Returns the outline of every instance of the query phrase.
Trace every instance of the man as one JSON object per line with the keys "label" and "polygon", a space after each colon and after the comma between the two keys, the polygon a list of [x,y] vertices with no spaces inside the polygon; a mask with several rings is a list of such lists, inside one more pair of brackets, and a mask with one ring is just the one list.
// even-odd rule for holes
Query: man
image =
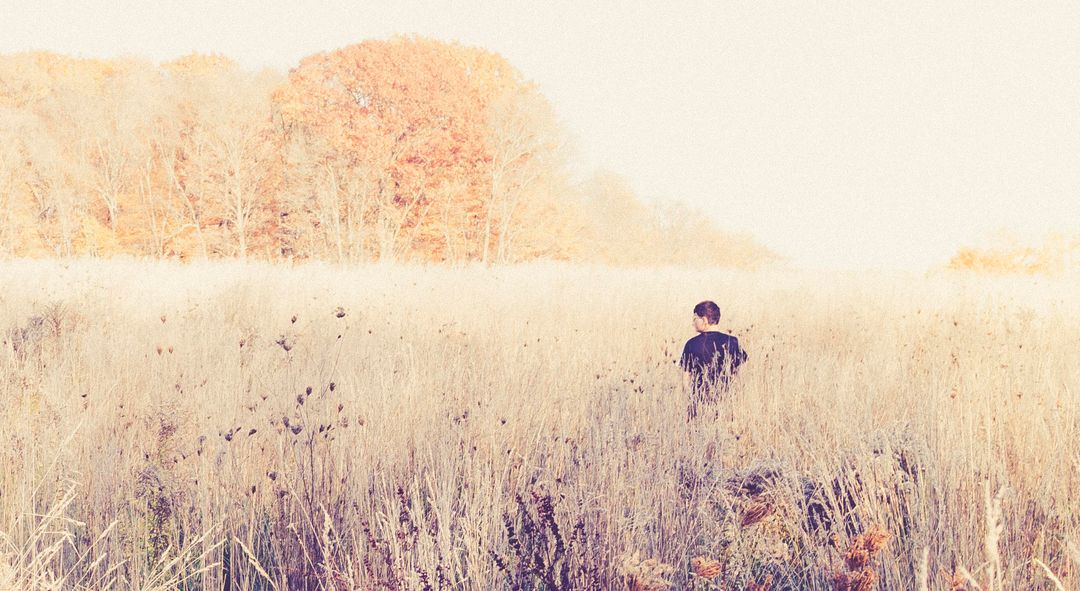
{"label": "man", "polygon": [[747,353],[742,350],[736,337],[721,332],[718,327],[721,314],[718,305],[711,301],[703,301],[694,307],[693,327],[699,334],[686,342],[680,360],[680,366],[684,371],[683,381],[685,390],[689,392],[688,420],[695,417],[701,404],[707,402],[714,402],[719,394],[726,391],[739,366],[747,360]]}

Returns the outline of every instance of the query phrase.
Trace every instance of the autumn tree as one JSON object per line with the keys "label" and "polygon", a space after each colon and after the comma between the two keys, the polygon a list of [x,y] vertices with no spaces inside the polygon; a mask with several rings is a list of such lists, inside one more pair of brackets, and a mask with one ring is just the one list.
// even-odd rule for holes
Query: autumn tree
{"label": "autumn tree", "polygon": [[627,182],[620,175],[600,170],[579,187],[588,221],[586,234],[587,249],[582,258],[616,266],[651,265],[677,265],[755,268],[779,262],[778,256],[752,238],[720,230],[707,212],[676,201],[664,201],[650,206],[642,201]]}
{"label": "autumn tree", "polygon": [[[491,179],[484,215],[483,253],[481,260],[486,263],[492,260],[501,263],[509,262],[517,228],[522,224],[540,224],[545,218],[521,219],[522,204],[528,200],[541,201],[551,196],[552,190],[565,176],[566,140],[547,101],[533,84],[520,84],[504,90],[488,107],[484,139],[489,158],[487,168]],[[492,251],[493,238],[496,243]]]}
{"label": "autumn tree", "polygon": [[326,227],[339,251],[363,258],[369,230],[378,260],[392,260],[409,250],[409,228],[420,224],[431,201],[428,189],[439,158],[435,150],[454,122],[444,108],[455,71],[429,42],[402,38],[387,42],[366,42],[336,51],[305,58],[275,95],[278,113],[286,129],[296,137],[312,139],[306,146],[321,193],[318,216],[333,215]]}
{"label": "autumn tree", "polygon": [[1050,233],[1037,239],[1024,240],[1005,231],[994,233],[983,245],[962,247],[950,259],[946,266],[951,270],[996,274],[1053,275],[1080,271],[1080,234]]}
{"label": "autumn tree", "polygon": [[[307,168],[317,172],[319,215],[334,244],[348,244],[336,250],[362,253],[369,241],[377,259],[388,260],[410,255],[416,249],[442,259],[477,256],[485,259],[494,252],[492,241],[503,219],[508,226],[516,203],[530,179],[525,162],[540,163],[534,153],[540,144],[520,128],[533,113],[510,104],[523,85],[518,74],[502,58],[485,51],[421,38],[397,38],[386,41],[371,41],[305,59],[275,96],[280,115],[288,132],[309,139],[308,155],[318,163]],[[338,222],[326,217],[327,208],[336,208]],[[528,98],[539,104],[536,93]],[[510,240],[502,241],[506,253]],[[492,178],[500,183],[493,191]],[[497,110],[491,105],[503,101]]]}
{"label": "autumn tree", "polygon": [[218,76],[218,72],[239,69],[236,63],[223,57],[214,55],[191,54],[163,64],[164,84],[172,113],[168,116],[159,118],[153,128],[150,140],[158,162],[161,177],[160,188],[165,210],[173,228],[168,241],[179,252],[205,258],[210,252],[209,224],[212,182],[212,174],[210,168],[209,147],[197,130],[202,124],[199,118],[204,109],[200,107],[206,91],[204,80]]}
{"label": "autumn tree", "polygon": [[716,225],[709,213],[699,208],[691,207],[682,202],[670,201],[655,205],[652,213],[656,223],[658,243],[655,252],[662,253],[658,263],[694,266],[710,266],[752,269],[779,262],[780,258],[749,236],[721,231]]}
{"label": "autumn tree", "polygon": [[0,57],[0,104],[6,108],[5,131],[11,135],[5,139],[7,191],[3,198],[10,212],[24,208],[33,224],[20,232],[21,254],[37,254],[39,250],[61,256],[76,254],[85,244],[84,229],[88,203],[77,185],[78,179],[70,164],[77,156],[70,144],[70,88],[89,88],[93,77],[84,66],[87,62],[48,52],[30,52]]}
{"label": "autumn tree", "polygon": [[587,243],[586,258],[607,264],[620,265],[643,264],[653,255],[651,250],[659,245],[659,234],[653,214],[639,198],[626,180],[614,172],[600,170],[584,182],[580,188],[584,208],[587,212],[589,233],[584,239]]}
{"label": "autumn tree", "polygon": [[194,234],[199,252],[204,256],[212,249],[244,258],[248,256],[252,242],[257,236],[259,227],[270,215],[269,171],[275,156],[269,93],[280,81],[273,73],[247,74],[233,61],[215,56],[192,55],[165,65],[179,106],[174,118],[160,121],[153,133],[155,147],[162,166],[165,189],[177,227]]}
{"label": "autumn tree", "polygon": [[14,211],[16,199],[14,195],[18,174],[24,160],[18,146],[20,139],[19,119],[20,113],[6,108],[0,108],[0,255],[11,256],[14,252],[13,236],[17,231]]}
{"label": "autumn tree", "polygon": [[39,127],[40,133],[28,137],[25,145],[27,161],[21,181],[32,216],[36,219],[35,233],[41,246],[46,252],[58,256],[71,256],[85,251],[85,223],[88,213],[88,204],[71,182],[71,178],[64,168],[65,158],[61,143],[47,131]]}
{"label": "autumn tree", "polygon": [[[273,156],[270,140],[270,111],[269,90],[274,81],[263,79],[246,80],[239,76],[225,75],[208,82],[222,85],[217,91],[208,93],[209,100],[201,106],[204,110],[200,114],[201,125],[196,128],[194,141],[205,146],[204,154],[209,160],[204,169],[210,169],[215,188],[213,204],[218,218],[230,232],[235,248],[234,253],[241,258],[248,256],[250,240],[265,211],[260,205],[266,201],[267,195],[262,189],[267,181],[266,171]],[[232,89],[227,94],[225,88]]]}
{"label": "autumn tree", "polygon": [[13,256],[19,248],[19,237],[26,228],[25,222],[20,214],[25,202],[25,186],[29,172],[27,163],[30,159],[26,144],[36,130],[32,116],[7,107],[0,107],[0,256]]}
{"label": "autumn tree", "polygon": [[121,238],[118,234],[122,212],[129,207],[135,193],[138,166],[145,152],[144,133],[140,127],[146,120],[146,107],[153,102],[145,99],[156,90],[154,66],[134,60],[79,60],[69,64],[69,68],[54,79],[56,95],[62,103],[61,108],[53,114],[57,123],[62,124],[70,141],[71,159],[67,165],[68,170],[95,200],[100,215],[96,220],[109,229],[108,245],[99,245],[111,250],[121,250]]}

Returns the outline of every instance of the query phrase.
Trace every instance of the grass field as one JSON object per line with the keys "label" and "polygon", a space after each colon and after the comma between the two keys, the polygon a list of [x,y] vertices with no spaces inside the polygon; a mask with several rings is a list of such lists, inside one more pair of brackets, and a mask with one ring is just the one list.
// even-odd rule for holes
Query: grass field
{"label": "grass field", "polygon": [[[612,269],[545,265],[489,269],[285,267],[235,263],[47,262],[0,262],[0,421],[0,589],[276,589],[632,589],[1076,589],[1080,581],[1080,287],[1073,280],[985,279],[957,275],[905,276]],[[688,424],[676,358],[691,332],[691,308],[703,298],[720,303],[723,328],[738,336],[751,357],[735,387],[710,415]]]}

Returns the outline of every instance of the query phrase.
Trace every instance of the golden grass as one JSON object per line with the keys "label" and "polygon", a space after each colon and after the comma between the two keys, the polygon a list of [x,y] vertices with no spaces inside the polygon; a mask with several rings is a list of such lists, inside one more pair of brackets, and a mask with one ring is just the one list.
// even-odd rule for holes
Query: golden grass
{"label": "golden grass", "polygon": [[[382,589],[617,588],[628,580],[676,588],[830,589],[849,549],[864,543],[857,570],[881,589],[970,585],[1006,589],[1078,584],[1076,545],[1080,538],[1080,320],[1075,283],[964,277],[821,276],[549,266],[485,269],[366,268],[80,261],[64,262],[1,263],[0,330],[9,335],[45,317],[15,351],[6,337],[0,361],[0,587],[26,589]],[[713,414],[689,423],[674,361],[690,331],[690,308],[705,297],[721,303],[723,326],[739,336],[751,355],[736,387]]]}

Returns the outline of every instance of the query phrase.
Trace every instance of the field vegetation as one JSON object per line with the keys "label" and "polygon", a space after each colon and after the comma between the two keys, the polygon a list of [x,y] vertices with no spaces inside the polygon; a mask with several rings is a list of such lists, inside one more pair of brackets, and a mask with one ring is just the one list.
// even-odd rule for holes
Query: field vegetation
{"label": "field vegetation", "polygon": [[[1070,589],[1080,581],[1080,315],[1068,280],[934,276],[859,276],[668,269],[636,270],[547,264],[508,267],[292,266],[220,261],[183,265],[156,261],[2,262],[0,388],[0,588],[28,590],[577,589]],[[712,413],[689,424],[675,360],[690,332],[691,307],[707,297],[722,305],[722,326],[739,337],[751,356],[735,388]]]}

